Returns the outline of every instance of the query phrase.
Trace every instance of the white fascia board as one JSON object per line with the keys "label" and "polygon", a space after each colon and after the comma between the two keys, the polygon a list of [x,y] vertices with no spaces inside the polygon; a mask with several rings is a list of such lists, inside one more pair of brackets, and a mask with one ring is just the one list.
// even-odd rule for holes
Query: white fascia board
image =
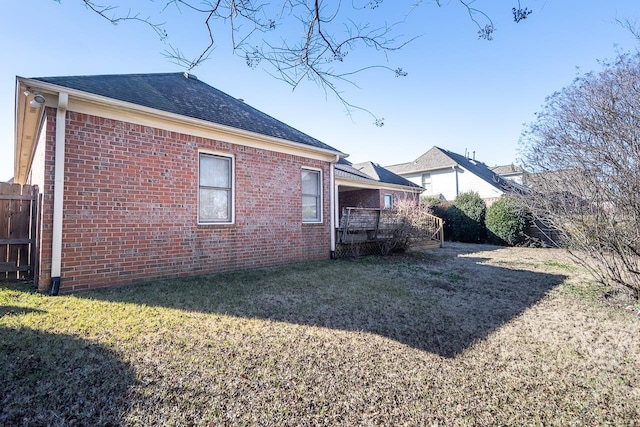
{"label": "white fascia board", "polygon": [[[24,184],[26,180],[32,161],[34,148],[37,143],[44,114],[44,106],[36,107],[31,106],[27,96],[23,93],[30,87],[24,83],[22,77],[16,77],[16,83],[14,129],[14,182]],[[48,102],[46,106],[51,105]]]}
{"label": "white fascia board", "polygon": [[405,186],[396,184],[381,183],[364,181],[350,180],[342,178],[336,178],[335,181],[337,186],[345,186],[354,188],[369,189],[375,189],[395,191],[401,191],[419,193],[423,192],[424,190],[422,187],[418,188]]}
{"label": "white fascia board", "polygon": [[181,133],[213,139],[217,139],[236,144],[275,151],[325,161],[335,161],[336,155],[343,158],[348,155],[339,151],[334,151],[240,129],[203,120],[168,112],[86,92],[31,79],[19,78],[25,86],[36,88],[43,93],[48,92],[55,94],[65,92],[69,94],[69,110],[161,129]]}

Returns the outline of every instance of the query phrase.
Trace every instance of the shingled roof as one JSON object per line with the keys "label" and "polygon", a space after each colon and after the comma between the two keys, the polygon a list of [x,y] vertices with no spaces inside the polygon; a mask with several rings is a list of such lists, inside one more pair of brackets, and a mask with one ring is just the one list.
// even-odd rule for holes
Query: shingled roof
{"label": "shingled roof", "polygon": [[373,162],[366,162],[353,164],[344,159],[340,159],[335,168],[336,177],[357,181],[369,182],[373,182],[381,184],[389,184],[414,188],[417,190],[422,190],[422,187],[404,178]]}
{"label": "shingled roof", "polygon": [[501,191],[509,191],[518,190],[518,184],[514,183],[503,178],[494,172],[484,163],[435,146],[412,162],[389,166],[385,167],[391,171],[400,174],[407,174],[433,171],[437,170],[448,169],[455,166],[459,166],[469,171]]}
{"label": "shingled roof", "polygon": [[151,74],[100,75],[84,76],[48,77],[32,78],[35,80],[52,84],[163,111],[235,128],[339,153],[336,149],[252,107],[241,100],[235,98],[199,80],[193,75],[185,73],[158,73]]}
{"label": "shingled roof", "polygon": [[452,158],[447,155],[447,151],[435,146],[429,150],[412,162],[386,166],[387,169],[395,173],[408,173],[435,170],[448,168],[458,165]]}
{"label": "shingled roof", "polygon": [[499,175],[504,176],[522,174],[525,172],[522,168],[513,164],[508,164],[510,165],[502,165],[491,167],[491,170],[495,173]]}

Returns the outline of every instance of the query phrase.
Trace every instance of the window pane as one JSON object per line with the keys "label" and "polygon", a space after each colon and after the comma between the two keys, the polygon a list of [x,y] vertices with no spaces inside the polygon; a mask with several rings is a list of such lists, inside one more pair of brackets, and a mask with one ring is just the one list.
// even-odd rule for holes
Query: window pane
{"label": "window pane", "polygon": [[302,193],[310,195],[319,195],[319,177],[320,173],[317,171],[302,170]]}
{"label": "window pane", "polygon": [[209,221],[230,221],[231,192],[227,190],[200,188],[199,209],[199,219],[204,222]]}
{"label": "window pane", "polygon": [[302,214],[303,220],[320,220],[319,213],[319,197],[313,196],[306,196],[302,195]]}
{"label": "window pane", "polygon": [[231,188],[230,169],[231,159],[207,155],[200,155],[200,186],[224,188]]}
{"label": "window pane", "polygon": [[321,192],[320,187],[321,179],[321,175],[320,171],[304,170],[303,168],[302,173],[302,217],[303,221],[320,221],[321,217]]}

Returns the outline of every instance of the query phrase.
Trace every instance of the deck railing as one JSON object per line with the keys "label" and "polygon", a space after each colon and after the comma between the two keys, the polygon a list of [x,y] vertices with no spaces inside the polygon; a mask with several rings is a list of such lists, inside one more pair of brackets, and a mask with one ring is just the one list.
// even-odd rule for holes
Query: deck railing
{"label": "deck railing", "polygon": [[431,214],[425,214],[426,218],[426,222],[425,226],[429,233],[431,233],[430,240],[438,241],[440,243],[440,247],[444,247],[444,223],[443,219]]}
{"label": "deck railing", "polygon": [[[443,220],[436,216],[422,212],[417,227],[400,214],[393,210],[373,208],[365,208],[347,207],[342,209],[342,215],[336,233],[337,243],[341,245],[355,245],[367,243],[375,243],[379,246],[401,235],[406,239],[435,243],[441,248],[444,243],[444,237]],[[418,233],[406,231],[411,228]]]}

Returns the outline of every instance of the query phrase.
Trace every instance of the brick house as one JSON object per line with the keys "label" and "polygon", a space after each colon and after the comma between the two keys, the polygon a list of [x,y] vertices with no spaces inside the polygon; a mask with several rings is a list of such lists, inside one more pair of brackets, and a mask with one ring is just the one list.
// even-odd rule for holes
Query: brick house
{"label": "brick house", "polygon": [[15,182],[38,186],[43,196],[40,209],[39,244],[40,275],[36,279],[40,291],[64,292],[129,284],[159,278],[187,276],[330,258],[334,249],[335,214],[334,167],[345,154],[269,116],[185,73],[36,78],[16,78],[16,127]]}

